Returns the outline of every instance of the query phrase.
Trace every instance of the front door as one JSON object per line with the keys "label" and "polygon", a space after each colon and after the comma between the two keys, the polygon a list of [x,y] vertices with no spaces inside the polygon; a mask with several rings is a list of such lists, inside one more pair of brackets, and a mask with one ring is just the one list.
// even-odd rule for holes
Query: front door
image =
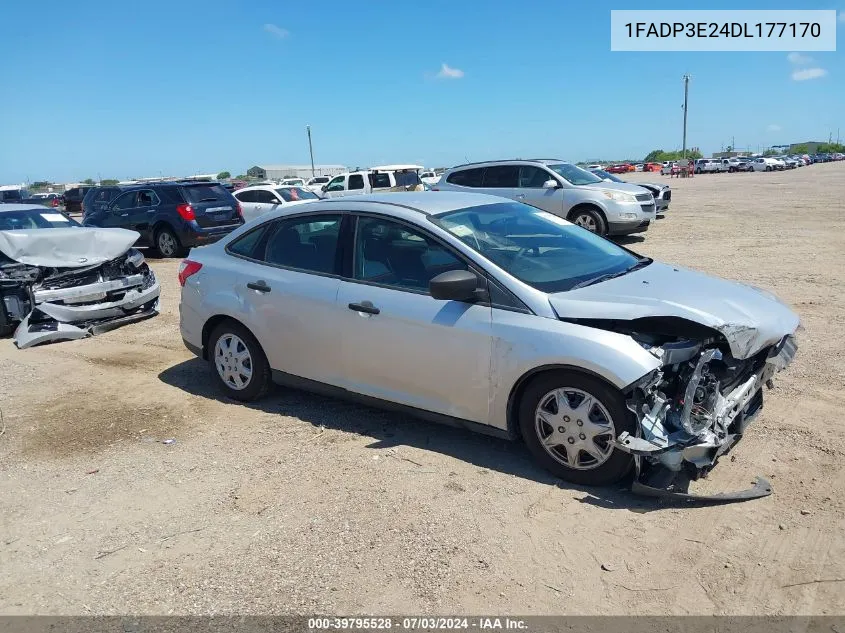
{"label": "front door", "polygon": [[346,175],[341,175],[333,178],[328,184],[324,193],[326,197],[331,198],[341,197],[341,196],[345,195],[346,185]]}
{"label": "front door", "polygon": [[519,175],[518,192],[515,198],[518,201],[557,215],[561,215],[563,208],[564,189],[556,188],[544,189],[543,185],[547,180],[558,180],[547,171],[538,167],[529,165],[521,165],[519,169]]}
{"label": "front door", "polygon": [[242,237],[228,248],[243,259],[236,264],[237,276],[233,289],[243,304],[243,318],[262,346],[271,368],[295,376],[338,385],[340,326],[336,302],[339,284],[336,252],[342,217],[341,213],[284,218],[269,222]]}
{"label": "front door", "polygon": [[129,210],[129,217],[131,228],[137,231],[147,239],[152,240],[151,230],[153,217],[156,212],[156,208],[159,203],[159,199],[156,193],[151,190],[142,190],[137,192],[135,207]]}
{"label": "front door", "polygon": [[487,423],[489,418],[491,343],[491,307],[460,302],[435,300],[428,293],[429,280],[444,271],[467,268],[467,264],[448,248],[420,229],[388,219],[374,216],[360,216],[357,221],[351,280],[341,280],[337,300],[340,321],[343,386],[352,391],[392,402],[480,423]]}
{"label": "front door", "polygon": [[101,217],[96,226],[127,228],[131,228],[131,212],[135,209],[137,198],[137,191],[129,191],[119,196],[111,205]]}

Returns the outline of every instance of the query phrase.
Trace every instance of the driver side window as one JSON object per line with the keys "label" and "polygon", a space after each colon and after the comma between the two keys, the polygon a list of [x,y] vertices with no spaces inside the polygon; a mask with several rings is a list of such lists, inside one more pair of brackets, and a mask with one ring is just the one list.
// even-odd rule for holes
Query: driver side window
{"label": "driver side window", "polygon": [[534,166],[524,165],[520,167],[519,180],[519,188],[542,188],[544,183],[548,180],[552,180],[553,178],[547,171]]}
{"label": "driver side window", "polygon": [[114,211],[121,211],[133,208],[136,206],[136,200],[137,192],[133,191],[132,192],[128,192],[122,195],[117,199],[112,207]]}
{"label": "driver side window", "polygon": [[345,176],[340,176],[335,178],[330,181],[327,187],[327,191],[344,191],[344,186]]}

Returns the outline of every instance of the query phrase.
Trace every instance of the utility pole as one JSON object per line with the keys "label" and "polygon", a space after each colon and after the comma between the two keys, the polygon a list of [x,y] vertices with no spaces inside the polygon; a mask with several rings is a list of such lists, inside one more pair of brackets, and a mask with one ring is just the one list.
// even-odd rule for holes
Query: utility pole
{"label": "utility pole", "polygon": [[683,127],[683,158],[686,159],[687,149],[687,124],[688,102],[688,87],[690,76],[687,74],[683,75],[684,84]]}
{"label": "utility pole", "polygon": [[310,125],[306,126],[309,148],[311,163],[312,178],[315,177],[315,170],[312,144],[311,131]]}

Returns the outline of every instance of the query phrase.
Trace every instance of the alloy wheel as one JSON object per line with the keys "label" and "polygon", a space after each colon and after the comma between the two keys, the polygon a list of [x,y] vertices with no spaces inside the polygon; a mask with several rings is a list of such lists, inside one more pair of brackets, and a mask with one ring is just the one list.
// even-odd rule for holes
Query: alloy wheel
{"label": "alloy wheel", "polygon": [[574,220],[574,224],[582,227],[594,233],[598,232],[598,227],[596,221],[594,217],[588,214],[583,213],[578,215]]}

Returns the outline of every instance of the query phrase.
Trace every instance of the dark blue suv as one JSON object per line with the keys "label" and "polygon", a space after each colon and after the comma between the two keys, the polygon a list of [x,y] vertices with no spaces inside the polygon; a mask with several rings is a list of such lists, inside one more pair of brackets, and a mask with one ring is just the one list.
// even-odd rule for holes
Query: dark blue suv
{"label": "dark blue suv", "polygon": [[162,257],[184,256],[188,248],[215,242],[244,223],[239,203],[221,184],[214,182],[154,182],[121,186],[96,187],[87,193],[82,203],[83,225],[132,229],[141,233],[137,245],[154,247]]}

